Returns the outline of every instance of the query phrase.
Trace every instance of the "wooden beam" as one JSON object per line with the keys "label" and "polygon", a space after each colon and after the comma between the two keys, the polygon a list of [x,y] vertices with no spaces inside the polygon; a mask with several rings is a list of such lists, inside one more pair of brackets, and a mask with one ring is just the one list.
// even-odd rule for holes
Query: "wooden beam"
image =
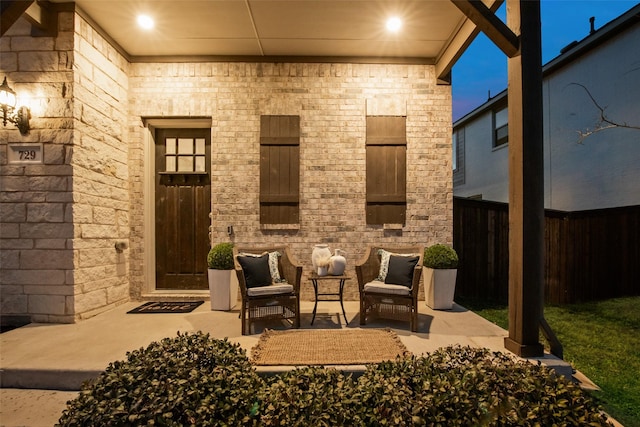
{"label": "wooden beam", "polygon": [[57,14],[52,9],[52,5],[47,1],[38,1],[31,4],[29,8],[25,11],[25,16],[32,25],[32,30],[31,35],[35,37],[48,36],[56,36],[58,31],[57,20]]}
{"label": "wooden beam", "polygon": [[544,252],[544,189],[543,166],[543,140],[542,125],[543,121],[540,0],[507,0],[507,23],[514,32],[520,34],[520,54],[508,59],[508,77],[509,171],[509,336],[505,338],[505,348],[522,357],[535,357],[543,355],[543,347],[539,342],[539,329],[543,316]]}
{"label": "wooden beam", "polygon": [[[446,46],[441,53],[437,56],[435,65],[436,75],[439,84],[451,84],[450,72],[454,65],[480,32],[480,29],[469,19],[465,19],[460,26],[453,37],[448,41]],[[503,4],[504,0],[487,0],[489,3],[488,7],[493,13]]]}
{"label": "wooden beam", "polygon": [[481,30],[510,58],[517,55],[520,47],[520,43],[516,34],[506,25],[480,0],[450,0],[457,7]]}
{"label": "wooden beam", "polygon": [[32,4],[33,0],[4,0],[1,2],[0,31],[0,36],[5,34],[8,30],[23,14]]}

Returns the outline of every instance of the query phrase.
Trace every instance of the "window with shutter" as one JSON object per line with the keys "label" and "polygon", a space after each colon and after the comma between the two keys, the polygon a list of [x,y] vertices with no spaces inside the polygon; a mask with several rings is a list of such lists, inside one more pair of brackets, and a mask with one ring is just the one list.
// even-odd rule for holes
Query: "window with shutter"
{"label": "window with shutter", "polygon": [[366,224],[405,224],[406,220],[406,116],[368,116],[366,124]]}
{"label": "window with shutter", "polygon": [[300,121],[299,116],[284,116],[267,115],[261,116],[260,137],[260,224],[299,224],[299,155]]}

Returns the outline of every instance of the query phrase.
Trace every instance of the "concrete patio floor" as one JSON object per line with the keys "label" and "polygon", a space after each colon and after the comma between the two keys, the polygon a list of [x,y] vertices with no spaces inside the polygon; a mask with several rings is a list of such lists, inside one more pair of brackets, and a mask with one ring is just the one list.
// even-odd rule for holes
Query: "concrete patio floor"
{"label": "concrete patio floor", "polygon": [[[257,344],[261,333],[265,328],[279,328],[278,324],[256,324],[252,335],[242,336],[238,311],[211,311],[209,301],[192,312],[184,314],[127,314],[128,311],[138,306],[141,302],[130,302],[92,318],[73,324],[32,324],[0,334],[0,376],[1,385],[0,426],[29,425],[53,425],[59,417],[67,400],[75,398],[82,382],[95,377],[113,361],[125,359],[128,351],[138,349],[163,338],[176,336],[177,332],[190,332],[201,331],[209,334],[214,338],[226,338],[241,345],[250,357],[252,348]],[[503,341],[507,334],[505,330],[458,305],[449,311],[432,310],[422,301],[419,306],[419,324],[417,333],[410,332],[408,322],[375,319],[364,327],[369,328],[389,327],[395,331],[410,352],[419,355],[450,345],[484,347],[497,351],[505,351]],[[344,302],[348,323],[343,318],[339,302],[320,302],[314,325],[310,325],[314,302],[302,301],[301,306],[301,328],[316,329],[359,328],[359,303],[355,301]],[[569,365],[548,355],[544,362],[558,368],[571,371]],[[269,371],[270,367],[258,367],[258,370]],[[346,369],[364,369],[351,366]],[[278,366],[275,371],[284,369]]]}

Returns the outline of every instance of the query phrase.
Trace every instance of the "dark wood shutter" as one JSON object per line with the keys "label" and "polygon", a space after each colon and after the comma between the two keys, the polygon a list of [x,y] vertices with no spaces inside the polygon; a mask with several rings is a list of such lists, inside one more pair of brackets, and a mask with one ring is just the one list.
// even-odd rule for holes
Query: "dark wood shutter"
{"label": "dark wood shutter", "polygon": [[406,220],[406,116],[367,116],[366,143],[366,218],[367,224],[383,224],[388,223],[405,224]]}
{"label": "dark wood shutter", "polygon": [[261,116],[260,145],[260,224],[299,224],[299,156],[300,122],[299,116]]}

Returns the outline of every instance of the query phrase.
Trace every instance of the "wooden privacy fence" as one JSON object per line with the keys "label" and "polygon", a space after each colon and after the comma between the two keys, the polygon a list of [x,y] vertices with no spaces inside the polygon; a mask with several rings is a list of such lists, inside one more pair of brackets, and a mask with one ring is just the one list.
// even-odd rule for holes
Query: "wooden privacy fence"
{"label": "wooden privacy fence", "polygon": [[[626,207],[574,212],[545,210],[545,275],[544,291],[546,303],[559,304],[640,295],[640,205]],[[454,246],[460,258],[455,296],[486,299],[506,303],[508,299],[508,204],[501,203],[454,198]]]}

